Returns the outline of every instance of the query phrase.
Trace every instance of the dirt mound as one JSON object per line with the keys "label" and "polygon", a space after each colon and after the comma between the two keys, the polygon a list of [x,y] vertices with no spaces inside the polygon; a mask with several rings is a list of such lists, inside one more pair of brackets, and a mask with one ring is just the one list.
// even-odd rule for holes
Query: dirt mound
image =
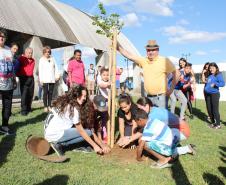
{"label": "dirt mound", "polygon": [[[113,159],[115,161],[124,163],[128,164],[135,163],[140,163],[136,159],[136,149],[123,149],[116,145],[114,147],[109,154],[105,155],[104,154],[104,159]],[[151,161],[148,157],[143,156],[142,158],[143,160],[141,163],[145,163],[148,164],[152,163],[152,159]]]}

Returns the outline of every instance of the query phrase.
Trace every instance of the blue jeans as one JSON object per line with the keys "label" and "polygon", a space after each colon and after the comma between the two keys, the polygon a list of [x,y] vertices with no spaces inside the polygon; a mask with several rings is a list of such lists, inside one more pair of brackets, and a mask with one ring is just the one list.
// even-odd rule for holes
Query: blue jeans
{"label": "blue jeans", "polygon": [[152,97],[148,96],[147,97],[152,101],[153,105],[158,107],[168,109],[168,97],[164,94],[161,95]]}
{"label": "blue jeans", "polygon": [[[64,131],[64,135],[57,141],[55,142],[58,143],[59,143],[63,145],[67,146],[71,144],[80,143],[78,142],[84,141],[84,139],[79,133],[76,128],[71,128],[69,129],[68,129]],[[85,132],[90,136],[92,135],[92,131],[88,129],[85,129]]]}
{"label": "blue jeans", "polygon": [[[183,155],[189,153],[191,153],[192,152],[188,145],[184,146],[176,147],[173,152],[173,155]],[[176,139],[177,141],[176,142],[178,143],[183,140],[186,140],[187,139],[185,135],[177,129],[176,128],[172,128],[171,130],[175,140],[176,137],[178,139]]]}

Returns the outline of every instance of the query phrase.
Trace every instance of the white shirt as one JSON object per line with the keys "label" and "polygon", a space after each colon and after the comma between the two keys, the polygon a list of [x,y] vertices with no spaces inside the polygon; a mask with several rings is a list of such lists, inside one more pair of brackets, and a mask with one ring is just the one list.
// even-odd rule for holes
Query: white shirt
{"label": "white shirt", "polygon": [[93,81],[95,80],[95,71],[96,70],[92,69],[89,68],[87,72],[87,74],[88,80]]}
{"label": "white shirt", "polygon": [[121,76],[120,74],[120,83],[124,83],[126,81],[127,77],[126,73],[125,72],[122,72]]}
{"label": "white shirt", "polygon": [[63,135],[65,130],[72,128],[72,127],[74,124],[78,124],[80,121],[78,109],[74,108],[74,114],[73,118],[70,118],[69,115],[69,107],[68,105],[65,112],[62,116],[58,114],[54,108],[52,109],[51,113],[49,113],[44,123],[45,136],[44,136],[47,141],[50,142],[55,142],[59,140]]}
{"label": "white shirt", "polygon": [[56,80],[57,75],[59,75],[58,71],[58,67],[57,66],[54,58],[53,57],[47,58],[43,56],[43,57],[40,58],[39,63],[39,79],[41,83],[55,83],[55,78]]}
{"label": "white shirt", "polygon": [[108,93],[110,89],[108,88],[102,88],[101,89],[100,84],[106,84],[106,86],[109,82],[108,81],[106,82],[101,79],[102,78],[97,78],[97,84],[99,87],[100,94],[106,98],[107,100],[108,98]]}

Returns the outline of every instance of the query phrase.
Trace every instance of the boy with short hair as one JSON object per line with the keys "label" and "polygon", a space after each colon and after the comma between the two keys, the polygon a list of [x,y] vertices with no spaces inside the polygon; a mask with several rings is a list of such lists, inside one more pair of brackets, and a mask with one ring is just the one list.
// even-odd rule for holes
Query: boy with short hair
{"label": "boy with short hair", "polygon": [[139,145],[137,149],[137,160],[140,161],[141,159],[142,154],[143,150],[145,150],[152,155],[158,159],[158,161],[153,167],[159,168],[163,168],[171,166],[168,162],[169,162],[173,153],[173,149],[175,145],[174,139],[171,131],[169,127],[163,122],[157,119],[152,120],[148,119],[148,115],[144,110],[138,109],[136,114],[134,118],[139,128],[143,130],[142,133],[141,137],[139,141]]}

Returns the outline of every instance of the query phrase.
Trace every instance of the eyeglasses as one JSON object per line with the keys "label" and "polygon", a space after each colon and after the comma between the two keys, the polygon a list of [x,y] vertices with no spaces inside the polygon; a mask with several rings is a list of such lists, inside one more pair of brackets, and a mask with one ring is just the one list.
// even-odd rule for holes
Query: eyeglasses
{"label": "eyeglasses", "polygon": [[147,52],[156,51],[158,51],[157,47],[156,49],[146,49]]}
{"label": "eyeglasses", "polygon": [[51,54],[51,51],[47,51],[44,53],[48,53]]}

